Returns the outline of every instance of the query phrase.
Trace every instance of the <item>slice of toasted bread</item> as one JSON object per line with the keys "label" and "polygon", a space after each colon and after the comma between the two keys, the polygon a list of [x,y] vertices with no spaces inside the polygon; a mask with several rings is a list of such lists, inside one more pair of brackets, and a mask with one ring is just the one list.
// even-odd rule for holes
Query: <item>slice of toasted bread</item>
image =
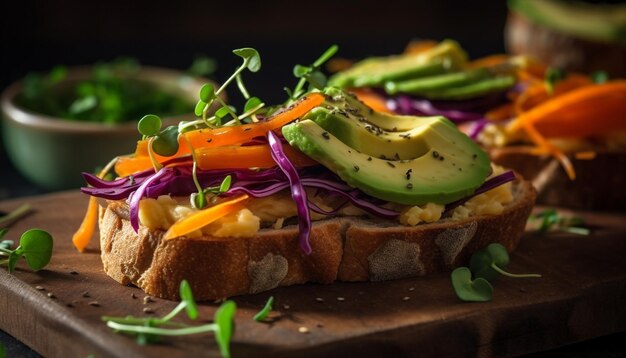
{"label": "slice of toasted bread", "polygon": [[180,280],[188,279],[197,300],[211,300],[236,295],[261,292],[276,287],[309,282],[330,283],[337,281],[380,281],[447,271],[467,263],[470,255],[476,250],[494,242],[499,242],[511,251],[516,247],[523,233],[526,221],[534,203],[536,193],[529,182],[518,181],[513,184],[514,201],[506,206],[502,214],[493,216],[478,216],[458,221],[446,219],[413,227],[400,226],[390,221],[344,217],[314,222],[311,233],[312,254],[306,257],[298,247],[298,227],[294,225],[279,229],[262,229],[257,236],[250,238],[224,238],[204,237],[196,239],[182,238],[163,240],[164,231],[150,231],[142,226],[138,234],[134,232],[128,219],[128,209],[124,201],[110,202],[107,207],[101,207],[100,224],[101,254],[105,272],[119,283],[137,285],[150,295],[168,299],[177,299]]}
{"label": "slice of toasted bread", "polygon": [[514,170],[526,179],[531,181],[538,192],[537,203],[544,205],[566,207],[573,209],[619,211],[626,210],[626,153],[622,152],[603,150],[596,151],[594,157],[590,159],[577,159],[574,155],[569,156],[576,173],[576,180],[570,180],[565,171],[556,159],[548,156],[536,156],[508,147],[489,150],[492,161],[497,164]]}

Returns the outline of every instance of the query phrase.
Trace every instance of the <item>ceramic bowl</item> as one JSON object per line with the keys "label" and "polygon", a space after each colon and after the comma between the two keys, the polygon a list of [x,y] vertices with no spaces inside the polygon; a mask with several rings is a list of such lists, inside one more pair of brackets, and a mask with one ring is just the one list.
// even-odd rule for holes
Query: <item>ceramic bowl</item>
{"label": "ceramic bowl", "polygon": [[[18,81],[7,88],[3,93],[1,99],[2,121],[2,132],[6,153],[17,169],[29,180],[40,187],[49,190],[58,190],[78,187],[84,184],[80,172],[91,172],[109,162],[115,156],[133,152],[137,141],[140,136],[137,130],[137,121],[132,121],[112,125],[103,123],[78,121],[52,117],[22,108],[16,103],[16,99],[23,89],[23,81]],[[208,80],[200,78],[192,78],[179,71],[152,67],[142,67],[139,71],[132,75],[134,80],[139,80],[152,84],[167,93],[190,101],[189,113],[163,119],[164,123],[176,123],[180,120],[194,118],[193,109],[200,87]],[[69,68],[67,77],[62,81],[70,83],[88,79],[91,73],[91,67]]]}

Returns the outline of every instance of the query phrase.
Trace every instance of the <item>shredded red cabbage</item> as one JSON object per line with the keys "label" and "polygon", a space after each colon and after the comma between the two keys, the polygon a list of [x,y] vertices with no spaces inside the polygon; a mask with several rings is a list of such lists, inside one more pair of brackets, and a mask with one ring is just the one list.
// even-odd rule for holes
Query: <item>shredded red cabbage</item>
{"label": "shredded red cabbage", "polygon": [[143,196],[146,190],[149,185],[168,175],[169,173],[162,169],[155,174],[151,176],[142,183],[137,190],[130,194],[129,200],[130,214],[130,219],[131,225],[135,232],[138,232],[139,228],[139,203]]}
{"label": "shredded red cabbage", "polygon": [[288,178],[291,188],[291,194],[296,204],[298,215],[299,234],[300,246],[303,252],[307,255],[311,254],[312,250],[309,239],[311,227],[311,221],[310,214],[307,203],[308,203],[306,192],[303,187],[299,177],[298,172],[295,167],[290,161],[283,150],[282,144],[278,136],[271,131],[268,131],[268,140],[272,157],[278,166]]}

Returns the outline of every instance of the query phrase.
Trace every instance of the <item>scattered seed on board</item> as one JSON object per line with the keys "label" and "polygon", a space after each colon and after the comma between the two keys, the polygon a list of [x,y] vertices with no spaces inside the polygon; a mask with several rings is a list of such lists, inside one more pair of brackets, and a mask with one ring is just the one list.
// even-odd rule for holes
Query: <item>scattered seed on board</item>
{"label": "scattered seed on board", "polygon": [[41,286],[35,286],[35,289],[41,291],[45,290],[45,288]]}
{"label": "scattered seed on board", "polygon": [[88,291],[85,291],[82,293],[82,297],[86,298],[90,297],[90,295]]}
{"label": "scattered seed on board", "polygon": [[318,328],[322,328],[325,326],[321,323],[317,323],[316,325]]}
{"label": "scattered seed on board", "polygon": [[143,312],[147,314],[151,314],[155,312],[154,311],[153,309],[149,307],[145,307],[144,309],[143,307]]}
{"label": "scattered seed on board", "polygon": [[92,302],[87,303],[91,306],[95,307],[99,307],[100,305],[98,301],[90,301]]}
{"label": "scattered seed on board", "polygon": [[151,302],[155,302],[154,301],[151,296],[145,296],[143,299],[143,303],[146,304]]}
{"label": "scattered seed on board", "polygon": [[68,303],[67,302],[66,307],[71,308],[75,307],[74,306],[72,303]]}
{"label": "scattered seed on board", "polygon": [[411,287],[407,290],[409,291],[413,291],[416,289],[413,287]]}
{"label": "scattered seed on board", "polygon": [[131,293],[131,298],[133,299],[137,299],[137,295],[135,293]]}
{"label": "scattered seed on board", "polygon": [[286,304],[285,305],[284,303],[283,308],[287,310],[288,309],[290,309],[290,306]]}
{"label": "scattered seed on board", "polygon": [[318,297],[315,299],[316,301],[322,303],[320,302],[324,302],[324,299],[320,297]]}
{"label": "scattered seed on board", "polygon": [[407,301],[411,299],[410,298],[409,296],[405,296],[404,298],[403,296],[403,301]]}
{"label": "scattered seed on board", "polygon": [[345,298],[343,297],[337,297],[337,301],[345,301]]}
{"label": "scattered seed on board", "polygon": [[73,270],[74,271],[70,271],[69,274],[72,275],[78,275],[78,272]]}
{"label": "scattered seed on board", "polygon": [[302,326],[298,328],[298,331],[301,333],[305,334],[309,333],[309,331],[307,327],[303,326]]}
{"label": "scattered seed on board", "polygon": [[47,295],[49,298],[54,299],[57,297],[51,292],[50,291]]}

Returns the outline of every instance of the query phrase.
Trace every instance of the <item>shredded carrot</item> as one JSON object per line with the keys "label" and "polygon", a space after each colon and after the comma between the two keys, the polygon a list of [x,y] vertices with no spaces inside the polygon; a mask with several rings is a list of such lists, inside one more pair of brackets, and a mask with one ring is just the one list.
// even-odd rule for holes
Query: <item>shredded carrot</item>
{"label": "shredded carrot", "polygon": [[78,230],[74,234],[72,238],[72,242],[77,250],[82,253],[90,241],[95,229],[96,224],[98,216],[98,203],[96,197],[90,197],[87,210],[84,218]]}
{"label": "shredded carrot", "polygon": [[544,150],[546,154],[550,154],[554,156],[559,161],[571,180],[575,180],[576,176],[574,168],[571,162],[567,156],[563,152],[546,140],[544,136],[543,136],[529,123],[525,124],[525,129],[527,133],[540,150]]}
{"label": "shredded carrot", "polygon": [[496,55],[492,55],[477,59],[467,64],[467,68],[472,68],[470,69],[478,68],[493,67],[504,63],[510,59],[510,56],[502,54],[498,54]]}
{"label": "shredded carrot", "polygon": [[485,115],[486,118],[492,121],[500,121],[512,118],[513,116],[513,106],[510,102],[500,106],[487,112]]}
{"label": "shredded carrot", "polygon": [[226,215],[240,210],[245,208],[244,202],[249,198],[245,194],[220,203],[214,206],[199,211],[173,224],[165,234],[163,238],[164,240],[168,240],[186,235],[207,225]]}
{"label": "shredded carrot", "polygon": [[579,160],[593,160],[597,155],[598,154],[594,151],[585,151],[583,152],[579,152],[575,154],[575,158]]}
{"label": "shredded carrot", "polygon": [[[268,131],[277,129],[299,118],[314,108],[320,105],[324,100],[324,96],[319,93],[311,93],[289,107],[275,114],[267,120],[248,124],[207,129],[194,130],[183,134],[179,140],[179,150],[174,156],[189,154],[190,151],[187,139],[193,148],[197,148],[214,146],[233,145],[244,143],[256,137],[265,136]],[[139,141],[135,152],[135,156],[148,156],[147,148],[148,140]],[[156,159],[160,162],[173,158],[155,155]]]}
{"label": "shredded carrot", "polygon": [[[228,145],[230,146],[210,147],[204,147],[195,149],[196,157],[198,168],[205,170],[216,169],[255,168],[269,168],[277,166],[273,159],[268,145],[260,145],[240,146]],[[152,164],[150,158],[145,156],[138,156],[130,158],[124,158],[118,161],[115,167],[116,173],[120,176],[126,176],[151,168]],[[290,146],[284,146],[284,150],[287,156],[296,167],[303,167],[315,165],[318,163]]]}
{"label": "shredded carrot", "polygon": [[[72,241],[77,250],[82,253],[90,241],[96,227],[98,216],[98,203],[96,197],[90,197],[85,215],[79,227],[72,237]],[[102,169],[97,176],[102,179],[110,170],[120,158],[120,157],[115,158]]]}
{"label": "shredded carrot", "polygon": [[386,103],[386,99],[380,95],[368,89],[359,89],[355,88],[349,90],[358,97],[357,98],[367,105],[369,107],[378,112],[389,113],[394,113],[388,109]]}
{"label": "shredded carrot", "polygon": [[626,80],[615,80],[603,84],[584,86],[568,92],[534,107],[518,115],[516,119],[509,124],[506,129],[507,133],[513,134],[526,128],[525,123],[531,123],[544,137],[577,137],[600,136],[618,130],[626,129],[626,122],[624,114],[626,110]]}
{"label": "shredded carrot", "polygon": [[514,114],[520,114],[546,101],[551,100],[571,91],[581,87],[591,85],[592,83],[591,79],[587,76],[572,74],[563,80],[557,82],[554,86],[553,93],[549,93],[544,81],[536,82],[528,87],[525,91],[514,100]]}
{"label": "shredded carrot", "polygon": [[413,55],[422,53],[436,46],[438,42],[430,40],[413,40],[408,43],[404,50],[404,54],[409,54]]}

